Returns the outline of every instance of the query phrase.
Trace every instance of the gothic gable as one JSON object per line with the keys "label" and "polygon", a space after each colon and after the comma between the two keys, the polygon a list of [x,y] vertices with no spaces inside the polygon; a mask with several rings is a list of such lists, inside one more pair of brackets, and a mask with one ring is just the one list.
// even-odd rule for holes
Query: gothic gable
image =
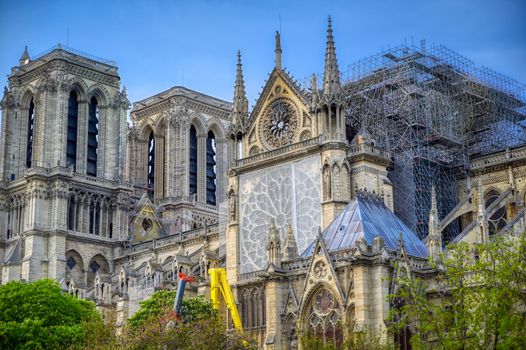
{"label": "gothic gable", "polygon": [[131,237],[134,242],[138,242],[150,240],[160,237],[164,235],[163,227],[158,214],[157,209],[150,200],[146,194],[144,194],[138,204],[136,211],[131,215],[130,230]]}
{"label": "gothic gable", "polygon": [[335,292],[336,296],[339,300],[339,305],[344,305],[345,296],[333,266],[324,241],[320,234],[317,238],[314,251],[311,258],[308,272],[306,276],[300,304],[302,309],[304,308],[311,295],[322,285]]}
{"label": "gothic gable", "polygon": [[251,114],[247,141],[248,145],[249,154],[253,155],[260,152],[282,147],[311,137],[311,119],[307,100],[302,90],[289,76],[283,69],[274,68]]}

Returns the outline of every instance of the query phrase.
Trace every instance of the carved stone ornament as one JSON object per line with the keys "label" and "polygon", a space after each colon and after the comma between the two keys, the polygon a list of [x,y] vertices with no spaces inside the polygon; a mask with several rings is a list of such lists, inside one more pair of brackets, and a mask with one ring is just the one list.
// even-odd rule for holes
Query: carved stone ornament
{"label": "carved stone ornament", "polygon": [[318,261],[315,265],[313,271],[316,278],[320,279],[326,276],[327,272],[327,268],[324,262],[320,261]]}
{"label": "carved stone ornament", "polygon": [[271,148],[283,147],[284,146],[293,143],[298,129],[298,117],[295,108],[291,102],[284,98],[280,98],[270,104],[265,111],[260,128],[260,138]]}
{"label": "carved stone ornament", "polygon": [[1,99],[1,104],[2,108],[4,108],[11,107],[15,105],[15,102],[12,94],[7,87],[4,87],[4,92],[2,100]]}

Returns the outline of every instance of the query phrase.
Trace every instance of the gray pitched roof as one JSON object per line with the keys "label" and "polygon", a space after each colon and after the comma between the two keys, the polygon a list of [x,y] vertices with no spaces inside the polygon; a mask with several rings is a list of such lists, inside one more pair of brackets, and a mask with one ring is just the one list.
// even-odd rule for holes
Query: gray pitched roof
{"label": "gray pitched roof", "polygon": [[[408,254],[413,256],[425,258],[428,254],[427,246],[389,209],[385,206],[383,202],[367,198],[358,197],[350,202],[327,228],[322,233],[325,243],[329,252],[353,247],[358,239],[362,237],[366,240],[368,244],[372,245],[374,238],[378,236],[382,237],[388,250],[397,251],[400,233],[403,233],[404,246]],[[301,254],[302,257],[311,256],[315,245],[315,241]]]}

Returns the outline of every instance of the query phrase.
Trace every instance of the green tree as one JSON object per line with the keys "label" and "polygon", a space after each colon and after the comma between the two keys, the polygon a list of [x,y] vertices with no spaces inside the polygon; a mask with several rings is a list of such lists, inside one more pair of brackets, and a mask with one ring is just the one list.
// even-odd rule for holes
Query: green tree
{"label": "green tree", "polygon": [[461,243],[450,245],[435,265],[438,274],[429,278],[403,275],[395,281],[399,288],[390,298],[398,307],[392,309],[389,316],[391,332],[397,332],[408,327],[415,331],[410,344],[416,349],[503,349],[526,348],[526,234],[516,237],[510,236],[497,238],[486,244],[472,245]]}
{"label": "green tree", "polygon": [[182,308],[182,319],[178,320],[173,310],[173,305],[176,295],[176,291],[158,291],[149,298],[141,303],[141,307],[128,321],[128,326],[122,338],[122,347],[128,349],[243,349],[253,349],[253,344],[244,339],[242,335],[227,331],[217,312],[213,309],[212,304],[203,297],[199,297],[183,299]]}
{"label": "green tree", "polygon": [[25,283],[14,281],[0,287],[0,349],[40,349],[73,348],[82,347],[87,336],[86,330],[91,328],[85,325],[89,324],[95,326],[103,323],[96,309],[94,303],[76,298],[62,291],[54,280],[44,279],[33,283]]}
{"label": "green tree", "polygon": [[[129,328],[133,330],[139,327],[147,321],[157,320],[163,322],[163,317],[169,317],[169,313],[172,312],[176,295],[176,291],[170,291],[162,290],[156,292],[149,298],[141,302],[140,303],[140,308],[128,321]],[[213,309],[212,304],[203,297],[191,298],[183,299],[182,304],[182,314],[184,322],[189,322],[203,318],[209,318],[216,315],[216,311]]]}

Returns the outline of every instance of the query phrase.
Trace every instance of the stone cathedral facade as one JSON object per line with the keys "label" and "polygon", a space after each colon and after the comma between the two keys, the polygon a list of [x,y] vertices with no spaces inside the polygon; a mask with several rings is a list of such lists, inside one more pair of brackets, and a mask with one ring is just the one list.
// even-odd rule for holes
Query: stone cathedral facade
{"label": "stone cathedral facade", "polygon": [[70,293],[95,301],[100,309],[115,310],[121,326],[155,290],[176,288],[179,271],[198,277],[187,289],[187,296],[209,294],[208,268],[226,267],[245,331],[264,349],[298,349],[300,336],[310,333],[338,346],[346,334],[371,328],[405,343],[407,334],[387,335],[385,321],[390,305],[388,296],[396,288],[388,278],[403,272],[424,275],[432,273],[427,261],[443,249],[440,226],[457,219],[474,219],[457,239],[481,243],[497,232],[521,231],[525,228],[526,147],[519,147],[472,159],[471,187],[459,194],[459,205],[445,218],[439,219],[433,192],[428,237],[423,241],[393,213],[393,186],[388,176],[393,160],[390,153],[375,145],[365,126],[349,139],[345,119],[346,101],[341,82],[332,27],[329,19],[322,81],[313,74],[310,90],[303,89],[283,67],[280,37],[276,32],[275,65],[254,107],[249,112],[240,53],[238,53],[233,102],[227,102],[180,86],[134,103],[129,124],[126,117],[130,106],[115,63],[83,55],[59,46],[32,60],[26,50],[12,71],[1,103],[2,117],[0,160],[0,234],[1,284],[14,280],[32,281],[46,277],[56,279]]}

